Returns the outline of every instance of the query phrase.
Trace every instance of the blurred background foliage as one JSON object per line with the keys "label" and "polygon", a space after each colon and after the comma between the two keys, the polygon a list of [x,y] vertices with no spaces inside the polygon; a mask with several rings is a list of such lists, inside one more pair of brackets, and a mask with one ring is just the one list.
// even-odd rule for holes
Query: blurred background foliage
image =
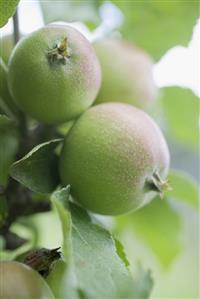
{"label": "blurred background foliage", "polygon": [[[175,86],[160,88],[157,101],[149,112],[160,125],[168,141],[171,154],[171,164],[172,170],[169,179],[172,191],[167,194],[163,200],[157,198],[151,203],[137,212],[114,218],[100,217],[106,226],[113,230],[115,236],[124,244],[130,264],[130,268],[134,273],[135,267],[135,261],[139,260],[152,271],[155,282],[152,298],[198,298],[199,287],[198,283],[199,279],[199,195],[199,96],[189,89]],[[180,45],[187,46],[192,36],[193,29],[199,17],[199,1],[193,1],[125,1],[114,0],[109,2],[101,0],[69,1],[47,1],[39,0],[45,23],[60,21],[71,22],[82,22],[80,28],[92,39],[108,36],[121,36],[146,51],[157,61],[171,48]],[[25,220],[21,219],[21,224],[13,225],[13,231],[21,233],[24,222],[34,238],[34,244],[49,247],[53,247],[60,242],[61,236],[57,233],[50,236],[47,229],[51,226],[51,231],[59,232],[58,221],[53,211],[45,214],[39,214]],[[0,49],[2,57],[9,52],[2,49],[6,44],[1,43]],[[6,20],[1,20],[2,25]],[[4,60],[7,64],[7,56]]]}
{"label": "blurred background foliage", "polygon": [[68,21],[66,22],[82,21],[94,26],[100,24],[99,8],[105,3],[113,3],[121,12],[123,16],[123,20],[119,26],[118,30],[122,33],[123,37],[133,42],[138,46],[144,49],[152,55],[157,60],[171,47],[178,44],[187,45],[190,38],[193,27],[199,15],[199,5],[198,1],[174,1],[176,2],[166,1],[145,0],[137,1],[126,1],[113,0],[108,2],[101,0],[73,1],[61,1],[57,0],[53,1],[46,1],[40,0],[45,22],[47,23],[57,21]]}

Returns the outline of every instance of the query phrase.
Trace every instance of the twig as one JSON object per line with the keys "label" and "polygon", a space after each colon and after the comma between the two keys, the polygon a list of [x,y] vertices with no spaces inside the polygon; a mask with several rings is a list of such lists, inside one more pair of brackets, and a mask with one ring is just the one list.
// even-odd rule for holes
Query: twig
{"label": "twig", "polygon": [[19,25],[18,14],[18,10],[17,9],[13,17],[13,21],[14,37],[14,41],[15,45],[19,40],[20,38]]}
{"label": "twig", "polygon": [[[20,154],[21,155],[25,154],[27,150],[26,141],[28,137],[28,130],[26,117],[24,113],[22,111],[19,115],[19,120],[20,122],[19,127],[21,138],[21,142],[19,150]],[[13,16],[13,34],[14,42],[16,45],[20,38],[19,21],[18,15],[18,11],[17,9],[15,13]]]}

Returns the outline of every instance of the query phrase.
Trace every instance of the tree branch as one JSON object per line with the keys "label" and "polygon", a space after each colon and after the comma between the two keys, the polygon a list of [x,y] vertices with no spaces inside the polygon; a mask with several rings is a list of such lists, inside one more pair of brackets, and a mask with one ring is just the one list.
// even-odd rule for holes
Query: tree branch
{"label": "tree branch", "polygon": [[15,45],[19,40],[20,38],[19,25],[18,14],[18,10],[17,9],[13,17],[13,21],[14,37],[14,41]]}

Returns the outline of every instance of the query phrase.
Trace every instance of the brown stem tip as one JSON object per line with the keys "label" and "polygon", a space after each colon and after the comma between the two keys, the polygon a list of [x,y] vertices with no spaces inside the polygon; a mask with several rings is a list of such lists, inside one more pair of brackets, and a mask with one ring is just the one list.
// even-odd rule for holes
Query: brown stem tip
{"label": "brown stem tip", "polygon": [[168,191],[171,191],[172,189],[169,184],[168,180],[163,180],[158,173],[159,172],[155,172],[150,180],[147,181],[147,185],[149,190],[155,191],[159,193],[160,197],[162,198],[164,197],[164,193]]}
{"label": "brown stem tip", "polygon": [[52,267],[53,262],[61,258],[61,256],[60,247],[51,250],[44,248],[37,249],[32,251],[28,253],[24,260],[24,263],[32,268],[38,272],[44,277],[47,277]]}
{"label": "brown stem tip", "polygon": [[70,58],[70,50],[68,46],[68,40],[66,36],[62,41],[58,42],[54,48],[48,51],[48,57],[51,63],[53,63],[55,61],[59,61],[61,60],[66,61],[67,58]]}

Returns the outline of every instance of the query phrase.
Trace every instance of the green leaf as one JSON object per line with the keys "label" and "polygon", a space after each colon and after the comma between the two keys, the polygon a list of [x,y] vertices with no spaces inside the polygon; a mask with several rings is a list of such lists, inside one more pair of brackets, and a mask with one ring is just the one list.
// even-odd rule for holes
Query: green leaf
{"label": "green leaf", "polygon": [[[64,240],[67,239],[68,248],[72,248],[67,252],[71,251],[71,255],[66,262],[60,260],[56,265],[48,278],[48,282],[53,291],[56,298],[91,299],[97,298],[108,299],[137,299],[143,299],[148,298],[152,287],[152,281],[149,273],[143,272],[145,277],[143,281],[140,281],[140,287],[138,290],[138,280],[134,281],[124,263],[124,258],[122,261],[118,254],[119,250],[116,249],[114,240],[108,231],[93,222],[88,213],[84,210],[71,203],[69,205],[69,209],[71,213],[72,222],[70,222],[69,212],[65,213],[65,208],[68,206],[67,201],[69,196],[68,187],[60,191],[60,198],[58,192],[52,196],[53,203],[58,211],[63,228],[67,225],[67,229],[63,230]],[[124,250],[120,248],[121,253]]]}
{"label": "green leaf", "polygon": [[53,191],[57,185],[59,181],[58,170],[58,158],[55,152],[55,148],[58,146],[62,139],[56,139],[51,141],[41,144],[37,146],[33,149],[24,157],[20,160],[11,165],[10,172],[11,176],[16,180],[30,189],[35,192],[42,193],[49,193]]}
{"label": "green leaf", "polygon": [[197,184],[191,176],[181,171],[171,171],[169,175],[169,182],[172,189],[167,195],[171,197],[177,199],[190,205],[198,211],[200,211],[199,193],[199,189]]}
{"label": "green leaf", "polygon": [[46,1],[40,0],[40,2],[44,18],[44,20],[46,24],[51,22],[60,21],[72,22],[77,21],[81,22],[80,21],[84,22],[85,21],[89,21],[95,23],[97,23],[99,20],[98,12],[97,7],[98,9],[97,1],[90,0],[86,0],[83,2],[82,0],[78,0],[74,1],[73,0],[63,1],[56,0],[52,1]]}
{"label": "green leaf", "polygon": [[166,88],[163,88],[162,91],[163,96],[162,99],[167,129],[167,134],[177,142],[194,148],[198,151],[199,130],[198,126],[199,116],[199,98],[192,93],[189,89],[185,89],[177,87],[170,87]]}
{"label": "green leaf", "polygon": [[58,213],[60,220],[62,228],[63,240],[63,245],[62,250],[66,261],[68,260],[71,254],[71,226],[72,228],[71,219],[71,215],[68,209],[68,201],[70,194],[70,186],[66,186],[68,187],[62,189],[59,191],[55,191],[52,195],[52,201]]}
{"label": "green leaf", "polygon": [[170,48],[177,45],[187,45],[191,37],[193,28],[199,16],[199,1],[194,0],[192,2],[188,0],[184,1],[183,0],[177,1],[161,1],[149,0],[135,1],[123,0],[125,1],[111,0],[115,5],[119,7],[124,14],[124,22],[121,31],[124,37],[133,42],[138,46],[144,49],[152,55],[157,61]]}
{"label": "green leaf", "polygon": [[110,233],[103,228],[95,224],[91,223],[89,215],[85,211],[74,206],[71,208],[73,224],[73,248],[75,252],[75,264],[79,266],[76,270],[79,283],[79,289],[81,289],[87,298],[122,298],[132,298],[133,288],[132,289],[133,282],[130,275],[125,266],[123,261],[119,257],[116,251],[115,245]]}
{"label": "green leaf", "polygon": [[14,122],[4,115],[0,115],[0,186],[4,187],[5,188],[8,182],[9,172],[9,168],[10,166],[13,162],[18,149],[18,137],[16,127]]}
{"label": "green leaf", "polygon": [[14,14],[16,9],[19,2],[19,0],[0,0],[0,27],[2,27],[7,23],[9,18]]}
{"label": "green leaf", "polygon": [[162,200],[159,198],[155,198],[151,203],[139,210],[133,213],[127,215],[121,216],[116,218],[116,230],[119,232],[123,231],[124,229],[131,228],[138,238],[142,240],[151,250],[156,256],[164,267],[168,267],[170,265],[180,252],[181,248],[180,236],[181,232],[181,222],[180,217],[176,211],[171,207],[167,199]]}
{"label": "green leaf", "polygon": [[118,239],[114,239],[115,243],[115,245],[117,253],[121,259],[124,263],[127,268],[129,265],[130,265],[128,259],[124,250],[124,248],[120,241]]}

